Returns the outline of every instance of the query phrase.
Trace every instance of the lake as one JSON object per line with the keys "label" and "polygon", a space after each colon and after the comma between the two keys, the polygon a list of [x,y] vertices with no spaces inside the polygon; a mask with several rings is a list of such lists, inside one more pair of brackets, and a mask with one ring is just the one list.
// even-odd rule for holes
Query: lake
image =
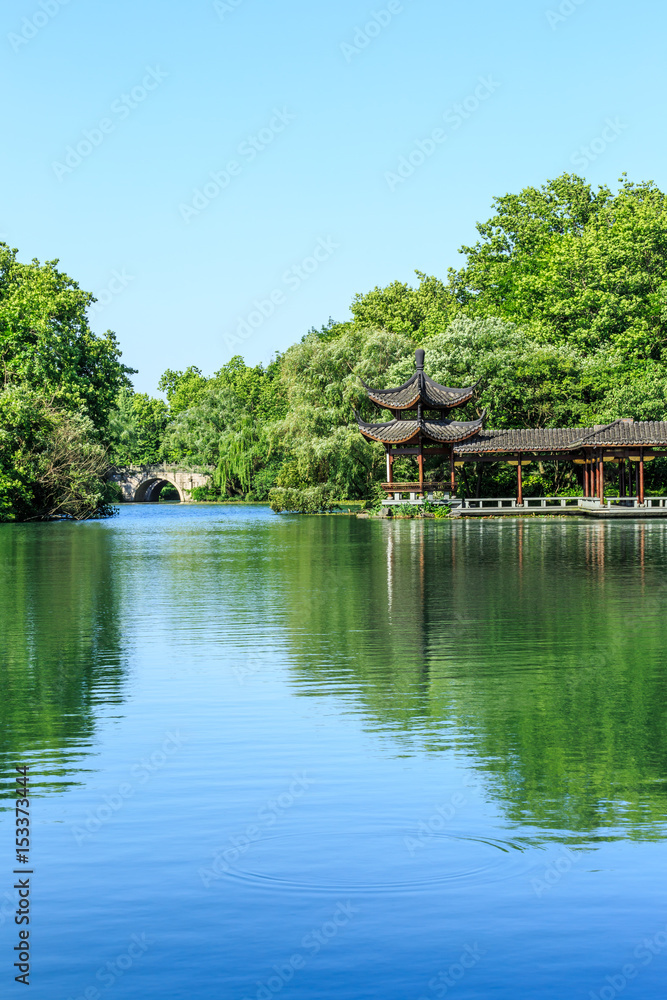
{"label": "lake", "polygon": [[13,798],[15,766],[29,765],[31,790],[31,998],[131,998],[251,1000],[272,998],[517,1000],[664,996],[667,967],[666,845],[667,819],[667,522],[599,522],[569,518],[389,522],[342,516],[278,516],[259,506],[135,505],[105,523],[0,525],[2,688],[0,722],[3,810],[0,816],[2,995],[23,995],[11,969],[17,937]]}

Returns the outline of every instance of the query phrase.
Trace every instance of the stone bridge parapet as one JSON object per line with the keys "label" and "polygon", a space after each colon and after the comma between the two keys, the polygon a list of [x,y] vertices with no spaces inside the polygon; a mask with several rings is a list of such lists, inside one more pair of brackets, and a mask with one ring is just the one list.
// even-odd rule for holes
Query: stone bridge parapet
{"label": "stone bridge parapet", "polygon": [[163,487],[170,485],[178,491],[181,502],[190,502],[193,488],[210,485],[211,473],[196,471],[177,465],[163,465],[128,466],[112,468],[107,476],[108,480],[118,483],[121,489],[123,502],[157,502]]}

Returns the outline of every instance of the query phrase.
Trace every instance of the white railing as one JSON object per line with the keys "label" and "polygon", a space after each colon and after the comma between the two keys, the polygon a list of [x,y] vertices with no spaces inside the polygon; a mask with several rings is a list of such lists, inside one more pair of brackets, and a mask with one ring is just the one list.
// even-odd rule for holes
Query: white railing
{"label": "white railing", "polygon": [[[421,505],[425,502],[447,505],[454,508],[477,509],[515,509],[522,510],[557,509],[577,507],[587,509],[598,509],[602,506],[600,498],[571,496],[565,497],[524,497],[522,506],[516,498],[452,498],[446,493],[442,499],[435,499],[430,491],[423,497],[415,492],[411,492],[406,496],[396,491],[383,501],[384,506],[397,506],[402,504]],[[605,497],[603,504],[608,508],[616,507],[645,509],[650,508],[667,508],[667,497],[645,497],[643,506],[636,497]]]}
{"label": "white railing", "polygon": [[[577,497],[523,497],[523,509],[532,508],[560,508],[578,505],[581,498]],[[505,507],[514,508],[520,506],[516,498],[490,498],[472,499],[468,498],[464,502],[464,506],[471,509],[480,509],[493,507],[497,509]]]}
{"label": "white railing", "polygon": [[667,505],[667,497],[645,497],[643,506],[636,497],[625,497],[621,498],[612,498],[606,499],[606,507],[616,506],[634,508],[665,508]]}
{"label": "white railing", "polygon": [[518,506],[517,498],[467,498],[462,500],[462,507],[470,509],[482,509],[492,507],[496,509],[501,508],[514,508]]}
{"label": "white railing", "polygon": [[539,507],[537,508],[578,506],[580,498],[576,497],[546,497],[542,498],[524,497],[523,503],[524,507]]}

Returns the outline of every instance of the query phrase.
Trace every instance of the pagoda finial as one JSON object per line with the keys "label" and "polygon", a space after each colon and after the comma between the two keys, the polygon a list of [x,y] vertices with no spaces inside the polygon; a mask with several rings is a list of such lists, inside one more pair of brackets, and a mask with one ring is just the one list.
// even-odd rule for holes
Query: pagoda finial
{"label": "pagoda finial", "polygon": [[422,372],[424,370],[425,352],[423,349],[417,349],[415,353],[415,362],[417,372]]}

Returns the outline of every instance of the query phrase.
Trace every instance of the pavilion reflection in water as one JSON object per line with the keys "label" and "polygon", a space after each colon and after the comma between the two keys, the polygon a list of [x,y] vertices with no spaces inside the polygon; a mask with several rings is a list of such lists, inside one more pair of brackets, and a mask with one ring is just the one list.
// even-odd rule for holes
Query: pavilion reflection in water
{"label": "pavilion reflection in water", "polygon": [[596,831],[603,836],[663,837],[667,818],[667,732],[663,724],[666,678],[664,665],[667,547],[667,526],[663,522],[639,523],[508,521],[450,523],[445,534],[436,522],[420,521],[373,523],[373,533],[385,556],[363,568],[339,565],[333,570],[345,600],[337,611],[338,648],[322,640],[331,608],[327,590],[314,589],[310,605],[299,604],[299,635],[291,635],[296,686],[305,693],[352,698],[373,731],[384,731],[408,753],[458,752],[481,774],[487,791],[512,821],[583,836]]}

